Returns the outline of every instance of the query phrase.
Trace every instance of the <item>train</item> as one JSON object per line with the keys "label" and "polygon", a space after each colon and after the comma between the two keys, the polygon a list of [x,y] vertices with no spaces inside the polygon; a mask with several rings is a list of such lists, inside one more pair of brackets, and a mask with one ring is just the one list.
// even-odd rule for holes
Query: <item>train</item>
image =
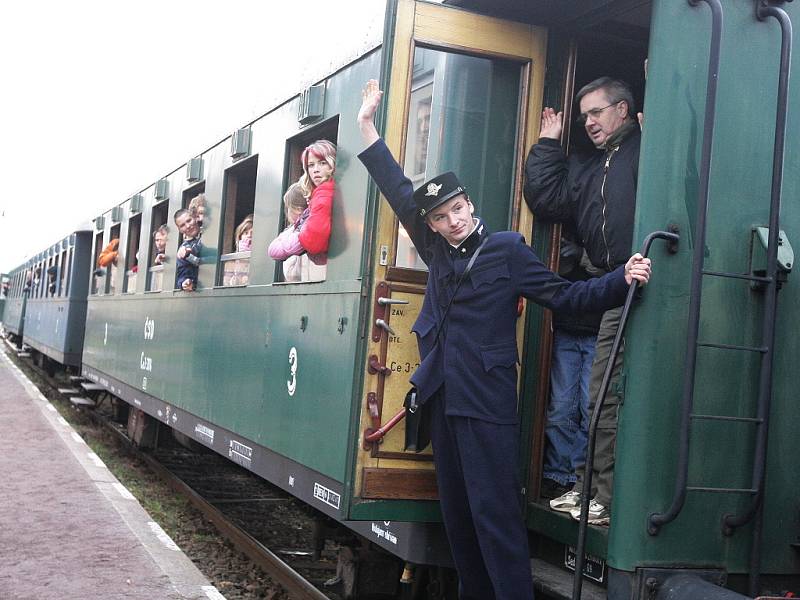
{"label": "train", "polygon": [[[68,368],[107,393],[141,422],[166,426],[279,486],[398,562],[426,580],[418,598],[456,597],[443,572],[452,564],[440,518],[431,451],[405,451],[403,420],[394,426],[419,355],[410,329],[420,309],[427,275],[406,234],[356,158],[361,146],[355,119],[364,82],[376,77],[386,93],[377,125],[414,185],[446,169],[457,172],[490,229],[520,231],[551,267],[557,268],[560,227],[537,222],[523,201],[523,166],[544,106],[563,107],[571,150],[585,143],[572,108],[575,90],[603,74],[629,81],[644,112],[633,253],[651,231],[668,229],[681,235],[676,249],[653,244],[654,275],[633,310],[626,332],[611,525],[589,528],[577,557],[578,524],[539,497],[552,335],[548,311],[527,304],[518,319],[521,465],[534,582],[547,597],[569,597],[576,563],[582,564],[582,597],[624,599],[780,597],[800,591],[800,470],[792,454],[800,424],[793,380],[793,357],[800,355],[791,308],[800,306],[800,283],[792,276],[793,246],[800,230],[800,129],[798,68],[790,55],[800,6],[777,0],[388,0],[381,35],[321,78],[83,225],[10,272],[2,322],[8,336],[29,348],[49,369]],[[301,173],[301,150],[319,138],[338,146],[332,232],[324,280],[285,282],[280,263],[269,258],[265,247],[285,226],[281,197]],[[171,216],[201,192],[207,200],[197,291],[173,290],[179,238]],[[237,252],[232,243],[234,228],[247,214],[254,214],[252,251]],[[153,264],[153,234],[165,222],[170,226],[166,261]],[[118,264],[98,270],[99,254],[111,239],[119,240]]]}

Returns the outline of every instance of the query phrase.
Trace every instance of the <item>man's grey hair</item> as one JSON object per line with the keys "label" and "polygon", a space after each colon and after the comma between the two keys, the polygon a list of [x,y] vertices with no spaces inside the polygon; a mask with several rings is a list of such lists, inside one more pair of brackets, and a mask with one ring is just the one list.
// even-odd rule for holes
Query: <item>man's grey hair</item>
{"label": "man's grey hair", "polygon": [[603,90],[607,96],[610,103],[617,103],[621,101],[626,101],[628,109],[627,117],[635,114],[635,107],[633,94],[629,85],[623,81],[605,76],[594,80],[581,88],[576,95],[576,103],[580,103],[581,99],[588,94],[598,90]]}

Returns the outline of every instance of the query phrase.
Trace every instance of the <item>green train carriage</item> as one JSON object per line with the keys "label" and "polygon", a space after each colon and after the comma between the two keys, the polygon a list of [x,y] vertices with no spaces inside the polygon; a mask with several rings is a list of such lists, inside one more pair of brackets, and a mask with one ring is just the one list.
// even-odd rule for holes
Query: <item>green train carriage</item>
{"label": "green train carriage", "polygon": [[[683,236],[676,256],[654,246],[655,276],[634,313],[627,338],[618,442],[612,527],[589,529],[587,550],[608,598],[643,598],[668,593],[670,575],[688,573],[741,590],[798,589],[797,471],[788,455],[799,416],[792,406],[789,360],[797,353],[788,315],[796,285],[788,274],[778,294],[770,432],[766,453],[763,514],[731,532],[720,526],[727,514],[744,515],[751,504],[757,439],[768,421],[757,410],[759,365],[765,296],[758,279],[703,277],[700,324],[699,348],[693,385],[696,417],[690,419],[687,498],[677,518],[655,529],[652,516],[665,514],[673,501],[681,434],[681,398],[687,340],[697,206],[701,190],[712,20],[707,4],[678,1],[453,2],[461,8],[401,0],[388,3],[384,35],[379,45],[95,220],[95,258],[110,238],[120,237],[120,263],[108,273],[91,277],[83,373],[135,407],[256,472],[403,559],[415,563],[447,563],[430,456],[403,452],[403,425],[396,426],[378,444],[364,438],[398,412],[417,353],[409,328],[420,305],[426,275],[384,201],[379,201],[355,155],[360,148],[354,119],[362,82],[379,75],[388,96],[381,130],[414,182],[449,168],[459,173],[491,229],[515,229],[529,236],[542,256],[553,258],[559,231],[535,224],[521,199],[522,160],[535,137],[542,105],[570,106],[575,88],[604,73],[630,80],[644,101],[645,117],[634,244],[651,231],[675,225]],[[734,0],[720,5],[724,11],[709,191],[707,235],[701,249],[707,271],[758,277],[766,269],[760,227],[769,224],[781,34],[773,18],[757,19],[757,2]],[[532,306],[520,318],[522,441],[527,520],[535,549],[534,577],[551,593],[571,576],[563,566],[576,539],[577,525],[538,499],[549,343],[547,314]],[[263,250],[282,227],[280,195],[299,174],[299,150],[319,137],[338,144],[337,187],[326,280],[288,284]],[[199,292],[173,292],[176,238],[171,215],[201,191],[208,201]],[[785,150],[781,218],[783,258],[797,229],[796,199],[800,174],[796,135],[788,137]],[[252,255],[232,252],[232,228],[248,212],[256,215]],[[163,266],[152,265],[152,234],[161,223],[170,223],[169,261]],[[787,131],[799,131],[796,111],[788,111]],[[790,19],[798,14],[794,4],[775,3]],[[642,65],[646,56],[650,65],[645,83]],[[797,98],[796,76],[787,93]]]}
{"label": "green train carriage", "polygon": [[9,281],[8,293],[5,299],[3,310],[3,328],[9,338],[21,348],[24,329],[25,310],[27,299],[26,286],[29,271],[26,263],[11,270],[8,275]]}

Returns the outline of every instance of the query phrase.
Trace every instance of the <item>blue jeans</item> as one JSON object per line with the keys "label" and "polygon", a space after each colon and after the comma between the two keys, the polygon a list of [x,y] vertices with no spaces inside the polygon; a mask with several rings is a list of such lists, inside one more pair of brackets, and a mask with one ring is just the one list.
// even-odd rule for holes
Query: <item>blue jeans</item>
{"label": "blue jeans", "polygon": [[576,469],[584,464],[585,460],[589,419],[589,380],[595,353],[596,336],[576,335],[557,329],[554,333],[550,383],[551,393],[545,430],[546,443],[544,453],[543,476],[564,485],[574,483],[576,479]]}

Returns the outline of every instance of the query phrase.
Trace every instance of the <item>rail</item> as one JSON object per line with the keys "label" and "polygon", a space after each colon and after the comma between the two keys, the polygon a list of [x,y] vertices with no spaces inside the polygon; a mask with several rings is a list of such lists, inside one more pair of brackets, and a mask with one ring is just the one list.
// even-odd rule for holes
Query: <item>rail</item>
{"label": "rail", "polygon": [[[777,1],[757,0],[756,5],[756,15],[759,21],[764,21],[769,17],[775,18],[780,25],[782,38],[780,55],[772,177],[767,256],[767,277],[772,279],[771,284],[767,286],[763,319],[762,345],[772,349],[774,345],[778,287],[777,282],[778,270],[777,257],[779,238],[779,224],[782,191],[786,127],[789,98],[789,85],[792,49],[792,24],[788,13],[776,4],[784,4],[782,0]],[[772,384],[773,350],[763,354],[761,363],[757,412],[758,419],[751,485],[756,491],[747,510],[738,515],[727,514],[723,518],[723,531],[730,536],[735,529],[755,519],[752,535],[749,576],[749,593],[754,596],[758,593],[763,522],[763,506]]]}
{"label": "rail", "polygon": [[648,519],[648,533],[656,536],[661,526],[674,520],[683,508],[687,493],[690,437],[689,433],[694,394],[694,382],[696,368],[700,319],[700,311],[706,242],[706,223],[709,201],[710,179],[718,81],[723,23],[723,12],[720,0],[688,0],[690,6],[698,6],[701,1],[707,2],[712,11],[712,28],[707,83],[706,101],[699,182],[699,196],[697,208],[690,292],[689,317],[684,371],[683,396],[680,419],[677,473],[671,505],[664,513],[651,513]]}
{"label": "rail", "polygon": [[[580,600],[582,589],[583,571],[588,523],[589,498],[592,482],[592,475],[595,451],[596,434],[602,409],[627,322],[638,285],[638,281],[633,280],[629,287],[617,330],[595,403],[595,407],[589,425],[587,445],[587,453],[584,470],[584,478],[581,494],[581,510],[576,550],[575,569],[573,583],[573,600]],[[670,251],[676,251],[675,245],[679,240],[679,235],[674,231],[657,231],[649,234],[644,241],[641,253],[646,258],[654,239],[662,239],[671,243]]]}

